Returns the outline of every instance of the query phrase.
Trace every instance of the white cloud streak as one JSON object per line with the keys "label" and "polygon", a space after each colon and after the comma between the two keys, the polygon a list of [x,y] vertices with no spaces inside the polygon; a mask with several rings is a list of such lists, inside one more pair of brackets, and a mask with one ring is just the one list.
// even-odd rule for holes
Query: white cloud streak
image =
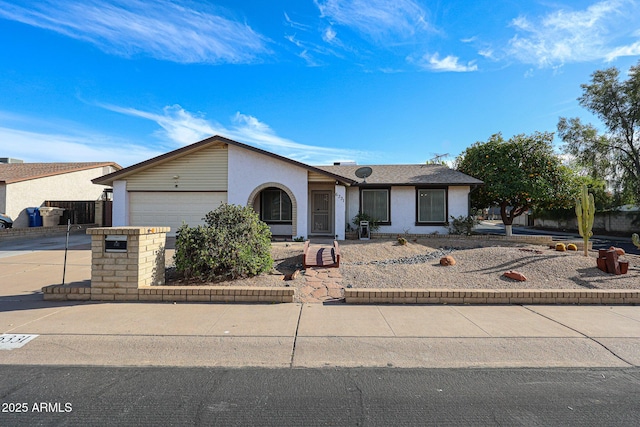
{"label": "white cloud streak", "polygon": [[18,158],[28,162],[80,162],[113,161],[125,166],[136,163],[161,154],[159,151],[146,147],[126,142],[119,139],[97,134],[91,135],[76,135],[28,131],[7,127],[0,126],[0,141],[10,142],[3,145],[2,154],[7,157]]}
{"label": "white cloud streak", "polygon": [[131,108],[127,108],[110,105],[101,106],[115,112],[146,119],[156,122],[163,130],[164,137],[174,143],[181,146],[190,144],[214,135],[219,135],[264,149],[293,159],[311,164],[330,164],[334,161],[346,159],[363,159],[371,157],[371,153],[354,150],[314,146],[301,144],[279,136],[266,124],[254,117],[237,112],[232,118],[231,126],[227,127],[215,122],[208,121],[201,116],[195,115],[185,110],[180,105],[166,106],[161,113],[153,113]]}
{"label": "white cloud streak", "polygon": [[466,64],[467,65],[459,63],[459,58],[451,55],[441,58],[438,53],[431,55],[426,55],[418,61],[418,65],[425,69],[440,72],[471,72],[479,70],[477,66],[472,60]]}
{"label": "white cloud streak", "polygon": [[244,23],[223,16],[202,3],[188,3],[192,8],[182,1],[174,2],[163,0],[113,0],[109,1],[89,0],[80,1],[60,0],[31,2],[18,0],[9,2],[0,0],[0,18],[16,21],[29,25],[50,30],[91,43],[108,53],[128,57],[140,53],[157,59],[183,63],[249,63],[259,61],[262,56],[270,54],[268,40]]}
{"label": "white cloud streak", "polygon": [[634,33],[640,23],[638,3],[632,0],[605,0],[594,4],[583,10],[575,11],[559,10],[534,20],[521,16],[513,20],[511,24],[518,33],[509,41],[508,54],[524,63],[536,65],[541,68],[561,66],[566,63],[599,60],[611,61],[622,56],[632,56],[640,54],[640,43],[637,39],[638,35]]}
{"label": "white cloud streak", "polygon": [[427,12],[418,2],[411,0],[396,0],[392,1],[384,0],[314,0],[323,17],[333,23],[351,28],[375,42],[385,42],[389,40],[403,40],[419,32],[431,29],[426,20]]}

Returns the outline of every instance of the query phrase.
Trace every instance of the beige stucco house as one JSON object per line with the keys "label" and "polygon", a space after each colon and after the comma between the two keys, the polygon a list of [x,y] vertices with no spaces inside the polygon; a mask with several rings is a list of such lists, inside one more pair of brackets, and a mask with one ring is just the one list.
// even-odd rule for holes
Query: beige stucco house
{"label": "beige stucco house", "polygon": [[410,233],[414,234],[447,233],[446,224],[450,216],[469,215],[469,190],[483,182],[441,165],[370,165],[371,175],[363,179],[355,173],[362,166],[348,165],[312,166],[251,146],[219,136],[215,136],[93,180],[95,184],[113,186],[113,225],[170,226],[173,234],[182,223],[194,226],[203,223],[203,216],[223,203],[252,206],[276,236],[307,238],[317,236],[344,239],[353,217],[361,211],[380,220],[380,233]]}
{"label": "beige stucco house", "polygon": [[81,163],[0,163],[0,212],[7,214],[14,220],[14,228],[29,227],[29,221],[26,208],[42,206],[44,202],[49,200],[66,201],[91,201],[100,200],[106,187],[102,185],[93,185],[92,180],[98,177],[122,169],[119,165],[113,162],[83,162]]}

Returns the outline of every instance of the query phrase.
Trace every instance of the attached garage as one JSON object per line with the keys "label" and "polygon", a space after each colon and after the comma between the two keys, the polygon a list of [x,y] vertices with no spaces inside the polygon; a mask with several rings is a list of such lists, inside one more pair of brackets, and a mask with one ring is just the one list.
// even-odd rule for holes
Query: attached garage
{"label": "attached garage", "polygon": [[184,222],[190,226],[202,225],[204,216],[208,213],[227,201],[227,192],[129,192],[130,219],[130,225],[137,226],[167,226],[171,227],[170,235],[174,235],[177,230]]}

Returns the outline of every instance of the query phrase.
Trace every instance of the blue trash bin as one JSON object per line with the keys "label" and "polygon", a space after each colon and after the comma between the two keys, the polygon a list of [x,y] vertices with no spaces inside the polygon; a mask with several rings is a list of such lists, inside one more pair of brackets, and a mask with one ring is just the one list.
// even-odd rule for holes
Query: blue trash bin
{"label": "blue trash bin", "polygon": [[32,208],[26,208],[28,214],[29,220],[29,227],[41,227],[43,224],[42,217],[37,206]]}

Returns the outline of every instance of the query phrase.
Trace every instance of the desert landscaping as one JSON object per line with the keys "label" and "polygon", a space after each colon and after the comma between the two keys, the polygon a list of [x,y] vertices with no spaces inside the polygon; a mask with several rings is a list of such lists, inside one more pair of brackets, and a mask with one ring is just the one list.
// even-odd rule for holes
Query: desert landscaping
{"label": "desert landscaping", "polygon": [[[589,251],[589,256],[585,258],[581,250],[560,252],[546,246],[486,240],[422,238],[410,241],[405,245],[398,244],[396,240],[374,239],[369,241],[349,240],[340,242],[341,260],[339,269],[342,287],[364,288],[491,289],[640,289],[640,255],[626,254],[619,259],[629,261],[628,273],[621,275],[606,274],[596,267],[597,251]],[[294,286],[299,294],[306,285],[304,269],[293,280],[283,281],[284,276],[302,269],[302,242],[274,242],[271,247],[274,266],[271,272],[250,278],[215,283],[216,285],[245,286]],[[167,285],[210,285],[214,283],[179,280],[170,267],[167,277]],[[502,274],[513,269],[523,274],[527,280],[523,282],[507,278]],[[456,262],[451,266],[441,266],[439,260],[446,255],[452,256]],[[172,251],[167,251],[168,263]]]}

